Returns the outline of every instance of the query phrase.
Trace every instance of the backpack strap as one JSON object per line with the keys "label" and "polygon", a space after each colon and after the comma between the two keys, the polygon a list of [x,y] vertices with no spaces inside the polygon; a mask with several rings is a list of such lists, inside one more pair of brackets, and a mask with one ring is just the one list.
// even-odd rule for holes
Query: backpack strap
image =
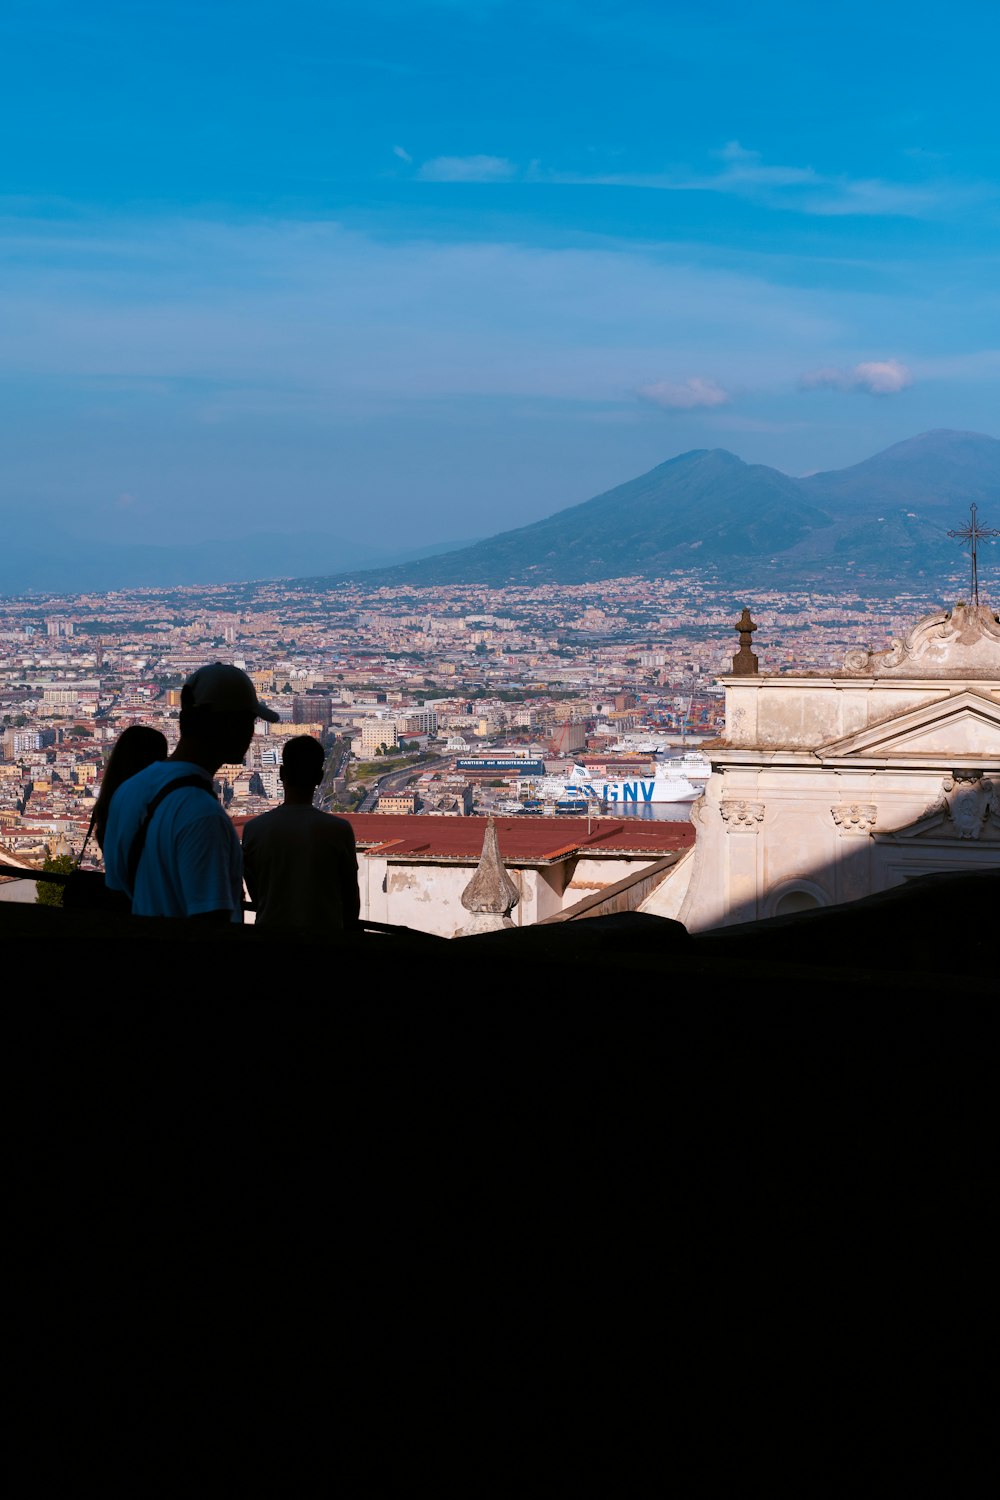
{"label": "backpack strap", "polygon": [[189,787],[203,790],[216,800],[211,784],[200,775],[188,775],[172,780],[153,797],[147,806],[144,816],[131,844],[128,859],[128,883],[130,890],[134,893],[136,875],[145,846],[149,827],[156,811],[165,798],[175,791]]}
{"label": "backpack strap", "polygon": [[84,840],[74,866],[74,869],[80,869],[82,865],[83,860],[89,840],[96,824],[97,812],[96,804],[90,818]]}

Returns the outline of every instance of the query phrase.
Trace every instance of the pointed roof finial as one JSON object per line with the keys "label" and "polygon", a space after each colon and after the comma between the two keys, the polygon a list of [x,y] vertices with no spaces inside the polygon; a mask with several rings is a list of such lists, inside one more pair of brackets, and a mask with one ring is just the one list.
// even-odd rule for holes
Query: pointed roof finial
{"label": "pointed roof finial", "polygon": [[514,926],[509,914],[519,900],[518,890],[507,873],[500,853],[494,817],[490,815],[487,820],[481,856],[478,865],[461,898],[462,906],[472,914],[472,920],[462,931],[466,934],[495,930]]}
{"label": "pointed roof finial", "polygon": [[752,650],[752,634],[758,627],[753,621],[748,607],[744,606],[741,617],[733,627],[739,634],[740,648],[732,659],[734,676],[758,675],[758,657]]}

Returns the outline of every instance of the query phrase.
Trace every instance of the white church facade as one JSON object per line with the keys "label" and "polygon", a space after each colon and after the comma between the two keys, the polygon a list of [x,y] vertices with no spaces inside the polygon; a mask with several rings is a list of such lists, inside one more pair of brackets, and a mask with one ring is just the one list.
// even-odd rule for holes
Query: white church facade
{"label": "white church facade", "polygon": [[748,631],[756,628],[745,611],[733,673],[722,678],[726,696],[726,737],[705,750],[713,765],[704,796],[693,809],[697,843],[642,906],[648,912],[678,918],[692,931],[838,904],[888,889],[926,873],[1000,868],[1000,617],[980,605],[960,605],[924,617],[886,652],[849,651],[841,670],[827,675],[759,674]]}

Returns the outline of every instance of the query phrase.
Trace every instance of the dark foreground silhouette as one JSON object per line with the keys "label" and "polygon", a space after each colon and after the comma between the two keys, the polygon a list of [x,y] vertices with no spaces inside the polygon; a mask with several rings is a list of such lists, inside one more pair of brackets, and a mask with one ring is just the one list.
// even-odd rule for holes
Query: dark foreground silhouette
{"label": "dark foreground silhouette", "polygon": [[39,1493],[58,1475],[148,1494],[167,1476],[186,1493],[318,1493],[363,1463],[359,1493],[379,1493],[391,1458],[420,1478],[428,1448],[476,1494],[511,1463],[518,1494],[568,1485],[579,1464],[610,1493],[636,1493],[622,1466],[652,1457],[655,1481],[637,1492],[708,1492],[719,1473],[813,1476],[867,1451],[865,1474],[899,1479],[903,1436],[964,1422],[950,1483],[960,1493],[989,1389],[974,1373],[987,1306],[995,1129],[992,1021],[999,876],[937,877],[855,906],[696,937],[656,918],[616,917],[450,942],[398,934],[329,939],[0,905],[7,973],[24,957],[34,977],[7,991],[4,1013],[17,1088],[11,1151],[19,1190],[6,1219],[25,1271],[12,1280],[28,1333],[13,1361],[20,1402],[45,1431],[30,1458]]}

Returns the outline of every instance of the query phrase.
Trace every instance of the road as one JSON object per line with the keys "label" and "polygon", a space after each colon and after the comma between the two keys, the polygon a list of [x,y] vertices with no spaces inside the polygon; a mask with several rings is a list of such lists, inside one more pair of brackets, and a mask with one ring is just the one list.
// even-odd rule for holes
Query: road
{"label": "road", "polygon": [[375,811],[379,795],[389,795],[402,789],[413,775],[449,767],[453,762],[454,756],[445,756],[424,762],[418,765],[414,764],[389,773],[379,779],[367,793],[358,807],[357,812],[371,812]]}
{"label": "road", "polygon": [[345,776],[349,757],[349,747],[344,746],[335,765],[332,769],[325,772],[319,805],[325,810],[329,811],[331,801],[335,800],[335,789],[337,781]]}

